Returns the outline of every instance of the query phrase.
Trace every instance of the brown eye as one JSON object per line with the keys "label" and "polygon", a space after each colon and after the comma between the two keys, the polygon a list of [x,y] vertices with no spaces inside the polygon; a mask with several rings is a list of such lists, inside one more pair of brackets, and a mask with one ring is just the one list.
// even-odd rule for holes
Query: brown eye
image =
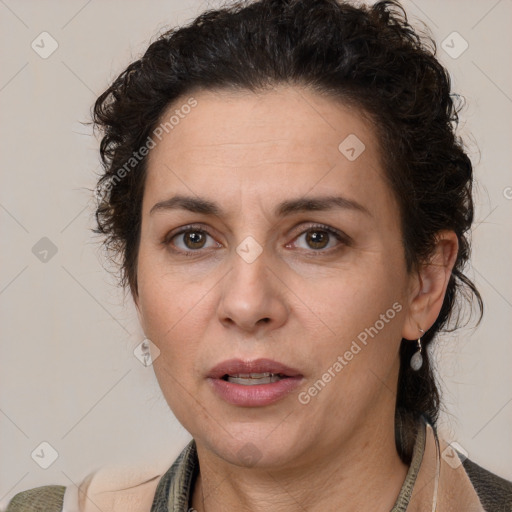
{"label": "brown eye", "polygon": [[[301,249],[312,250],[318,252],[326,252],[337,245],[348,245],[349,239],[340,232],[326,226],[320,225],[316,226],[314,225],[302,233],[295,239],[294,244]],[[304,242],[302,245],[297,242],[304,238]]]}
{"label": "brown eye", "polygon": [[193,231],[187,231],[181,234],[183,240],[187,248],[192,249],[199,249],[203,247],[205,243],[206,237],[204,232],[195,230]]}
{"label": "brown eye", "polygon": [[[187,226],[180,231],[166,237],[163,242],[167,246],[173,251],[177,253],[182,253],[189,256],[195,252],[199,253],[201,249],[205,249],[215,247],[220,247],[220,244],[216,243],[208,232],[198,227],[191,226]],[[210,238],[210,243],[207,239]]]}
{"label": "brown eye", "polygon": [[316,230],[311,230],[306,233],[306,241],[310,246],[311,248],[316,249],[321,249],[325,248],[329,241],[330,235],[325,231],[314,229]]}

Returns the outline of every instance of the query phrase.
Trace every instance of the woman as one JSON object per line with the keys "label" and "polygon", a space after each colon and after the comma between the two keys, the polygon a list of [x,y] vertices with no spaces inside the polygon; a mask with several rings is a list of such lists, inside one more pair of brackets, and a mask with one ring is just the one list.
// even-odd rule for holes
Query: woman
{"label": "woman", "polygon": [[472,165],[455,133],[457,112],[451,96],[449,77],[426,40],[413,31],[399,5],[391,1],[359,8],[333,0],[299,1],[265,0],[204,13],[189,26],[164,34],[95,101],[94,122],[104,133],[100,148],[105,170],[98,184],[97,230],[121,261],[121,283],[130,289],[162,392],[174,414],[194,438],[171,467],[128,476],[124,482],[112,484],[93,474],[76,490],[52,485],[18,494],[7,510],[34,510],[41,502],[45,510],[257,511],[334,510],[416,511],[435,510],[511,510],[512,483],[483,469],[450,447],[436,432],[439,397],[427,348],[449,321],[466,288],[482,306],[479,293],[462,271],[471,250],[467,236],[473,220]]}

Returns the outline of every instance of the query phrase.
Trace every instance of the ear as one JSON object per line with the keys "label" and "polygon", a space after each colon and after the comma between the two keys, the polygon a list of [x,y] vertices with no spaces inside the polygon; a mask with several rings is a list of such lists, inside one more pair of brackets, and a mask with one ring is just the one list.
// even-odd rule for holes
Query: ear
{"label": "ear", "polygon": [[418,339],[421,335],[420,329],[426,331],[433,325],[441,310],[451,273],[458,254],[458,239],[454,231],[443,230],[438,233],[435,249],[428,263],[422,264],[416,274],[412,277],[409,295],[409,306],[401,337],[411,340]]}

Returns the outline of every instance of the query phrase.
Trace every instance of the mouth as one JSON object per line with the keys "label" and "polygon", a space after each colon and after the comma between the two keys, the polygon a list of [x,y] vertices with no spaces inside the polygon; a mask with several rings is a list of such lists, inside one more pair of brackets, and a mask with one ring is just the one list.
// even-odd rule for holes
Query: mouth
{"label": "mouth", "polygon": [[238,359],[233,359],[220,363],[210,370],[207,379],[216,395],[225,401],[233,405],[248,407],[262,406],[271,404],[283,398],[297,387],[302,381],[304,377],[299,371],[276,361],[268,359],[260,359],[249,361],[245,361]]}
{"label": "mouth", "polygon": [[[248,383],[251,384],[257,383],[259,379],[280,379],[284,378],[302,376],[298,370],[275,360],[261,358],[259,359],[245,361],[241,359],[230,359],[222,362],[213,367],[208,373],[209,378],[228,380],[229,379],[244,379],[242,384]],[[259,381],[262,384],[267,382]]]}
{"label": "mouth", "polygon": [[279,373],[263,372],[265,373],[236,374],[234,375],[229,375],[227,374],[222,377],[222,380],[229,382],[246,386],[251,386],[255,385],[268,384],[279,381],[286,378],[290,378],[289,376]]}

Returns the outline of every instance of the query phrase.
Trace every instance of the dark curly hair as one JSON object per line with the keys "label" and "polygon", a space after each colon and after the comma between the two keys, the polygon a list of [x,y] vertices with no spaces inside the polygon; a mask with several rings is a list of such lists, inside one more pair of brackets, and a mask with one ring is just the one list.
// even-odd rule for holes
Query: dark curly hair
{"label": "dark curly hair", "polygon": [[[462,271],[470,253],[469,230],[473,220],[472,165],[456,132],[458,120],[457,96],[452,94],[449,75],[436,58],[436,44],[427,33],[419,33],[412,28],[402,7],[395,1],[380,1],[373,5],[357,7],[337,0],[261,0],[235,3],[220,9],[206,11],[186,26],[169,30],[152,42],[142,57],[129,65],[96,100],[93,111],[93,123],[103,134],[100,150],[104,171],[97,184],[97,227],[94,232],[102,235],[109,254],[120,259],[120,284],[137,297],[137,261],[141,224],[141,210],[146,171],[147,151],[142,151],[170,104],[194,91],[221,89],[265,91],[279,84],[298,85],[355,106],[372,120],[379,140],[387,178],[399,204],[405,257],[408,271],[412,272],[430,259],[439,230],[453,230],[458,237],[459,249],[440,314],[422,339],[427,347],[441,330],[460,323],[462,308],[457,296],[471,303],[472,296],[477,298],[481,318],[483,306],[479,292]],[[435,426],[440,409],[440,397],[428,352],[420,371],[410,371],[409,362],[416,345],[402,339],[395,417],[395,436],[397,451],[404,462],[410,462],[419,417],[424,414]]]}

